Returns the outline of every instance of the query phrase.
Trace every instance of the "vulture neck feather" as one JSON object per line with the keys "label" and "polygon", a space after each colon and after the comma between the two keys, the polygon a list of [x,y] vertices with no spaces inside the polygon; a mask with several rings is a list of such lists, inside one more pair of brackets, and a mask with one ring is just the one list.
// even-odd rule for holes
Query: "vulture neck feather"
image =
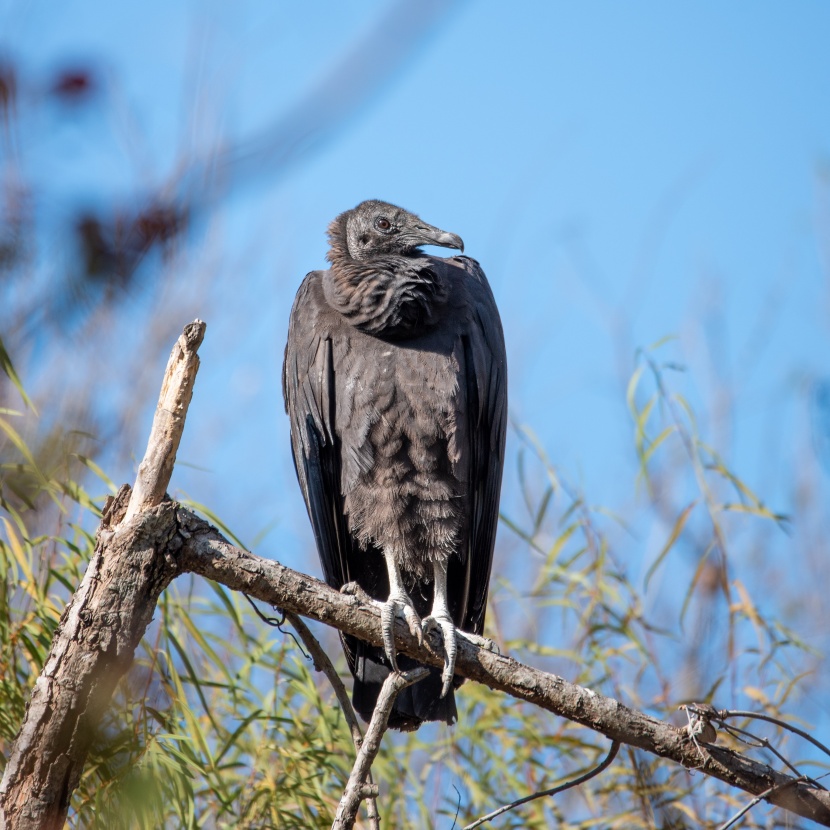
{"label": "vulture neck feather", "polygon": [[363,259],[354,259],[349,252],[345,237],[332,227],[330,231],[331,247],[327,256],[332,267],[323,274],[323,288],[327,302],[354,327],[371,335],[390,338],[402,338],[415,335],[429,329],[437,322],[448,296],[448,288],[436,265],[442,262],[415,250],[411,253],[378,253]]}

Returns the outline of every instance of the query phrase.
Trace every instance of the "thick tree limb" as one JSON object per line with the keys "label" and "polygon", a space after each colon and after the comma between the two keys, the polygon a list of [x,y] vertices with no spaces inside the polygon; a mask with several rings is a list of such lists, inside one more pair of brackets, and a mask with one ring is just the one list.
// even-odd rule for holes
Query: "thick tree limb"
{"label": "thick tree limb", "polygon": [[82,582],[62,616],[48,658],[32,692],[23,723],[11,751],[0,787],[0,828],[7,830],[56,830],[64,826],[71,796],[81,777],[87,754],[102,716],[121,677],[131,665],[136,648],[152,618],[159,596],[175,574],[167,556],[169,546],[177,537],[172,503],[141,513],[136,521],[117,526],[125,511],[131,490],[126,485],[109,505],[99,529],[96,549]]}
{"label": "thick tree limb", "polygon": [[96,548],[84,578],[62,616],[46,662],[35,686],[0,784],[0,830],[38,830],[63,828],[73,790],[77,787],[96,730],[117,683],[132,663],[134,652],[153,615],[160,594],[177,572],[170,554],[178,539],[173,506],[159,507],[170,479],[199,363],[196,352],[203,339],[205,324],[198,320],[186,326],[172,352],[165,374],[146,454],[140,466],[134,491],[125,485],[114,500],[108,501],[98,530]]}

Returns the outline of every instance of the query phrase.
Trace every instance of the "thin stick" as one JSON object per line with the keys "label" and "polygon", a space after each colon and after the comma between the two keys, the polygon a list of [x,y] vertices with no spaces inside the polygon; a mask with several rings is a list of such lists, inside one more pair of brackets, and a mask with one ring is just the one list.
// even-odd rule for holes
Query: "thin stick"
{"label": "thin stick", "polygon": [[731,818],[717,830],[727,830],[731,827],[745,814],[762,800],[775,792],[790,786],[801,781],[803,779],[794,779],[794,780],[778,785],[769,788],[752,799]]}
{"label": "thin stick", "polygon": [[[764,748],[771,752],[795,774],[798,779],[810,780],[810,782],[823,789],[822,785],[815,781],[806,777],[773,746],[767,738],[757,736],[750,732],[730,724],[724,723],[722,728],[738,740],[753,748]],[[755,741],[754,745],[751,741]]]}
{"label": "thin stick", "polygon": [[769,715],[740,710],[720,710],[717,714],[721,720],[725,721],[729,717],[742,717],[762,720],[774,724],[799,736],[808,741],[818,748],[827,755],[830,755],[830,749],[806,732],[798,728],[787,722]]}
{"label": "thin stick", "polygon": [[200,361],[197,352],[204,336],[206,324],[198,319],[185,327],[172,351],[166,369],[145,456],[140,465],[128,508],[123,521],[128,522],[141,512],[161,503],[170,481],[187,414]]}
{"label": "thin stick", "polygon": [[577,778],[562,785],[532,794],[505,805],[467,825],[463,830],[471,830],[516,807],[536,799],[557,794],[584,783],[602,772],[612,763],[618,752],[620,745],[620,741],[613,741],[605,758],[600,764]]}
{"label": "thin stick", "polygon": [[392,673],[385,680],[362,745],[337,810],[331,830],[352,830],[355,822],[360,801],[370,795],[377,795],[377,786],[370,787],[365,783],[372,764],[379,750],[382,737],[386,729],[389,717],[395,700],[400,691],[428,674],[428,670],[424,665],[403,673]]}
{"label": "thin stick", "polygon": [[[299,616],[290,612],[285,612],[285,618],[295,629],[312,657],[315,669],[324,673],[333,688],[350,730],[357,754],[359,754],[364,742],[364,737],[346,689],[331,661],[319,642]],[[367,803],[367,814],[372,830],[379,830],[380,824],[380,819],[377,807],[377,801],[375,795],[366,796]],[[374,786],[370,770],[365,780],[370,786]]]}

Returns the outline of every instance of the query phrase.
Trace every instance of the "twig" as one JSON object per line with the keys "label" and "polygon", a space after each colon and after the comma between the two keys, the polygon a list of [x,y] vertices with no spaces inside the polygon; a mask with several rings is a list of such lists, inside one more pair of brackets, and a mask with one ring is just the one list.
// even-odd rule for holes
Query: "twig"
{"label": "twig", "polygon": [[[327,655],[320,644],[298,615],[279,610],[280,618],[265,616],[248,594],[243,594],[259,617],[269,625],[274,626],[284,634],[290,635],[306,659],[312,660],[315,670],[325,674],[332,686],[350,730],[356,753],[358,753],[363,743],[363,734],[344,685]],[[380,818],[377,808],[377,800],[374,795],[366,796],[367,806],[367,815],[372,830],[380,830]],[[294,627],[303,643],[301,644],[292,631],[284,631],[281,626],[287,621]],[[370,786],[374,785],[370,771],[366,781]],[[304,644],[308,652],[303,649]]]}
{"label": "twig", "polygon": [[614,740],[604,760],[598,765],[577,778],[558,786],[532,794],[505,805],[467,825],[463,830],[471,830],[514,808],[536,799],[554,795],[584,783],[608,768],[616,756],[620,747],[620,742]]}
{"label": "twig", "polygon": [[282,627],[286,621],[286,613],[277,608],[273,609],[280,613],[280,617],[272,617],[268,616],[262,612],[251,597],[247,594],[243,594],[248,601],[254,611],[261,620],[267,624],[276,628],[284,635],[290,636],[306,660],[314,659],[304,650],[302,645],[293,632],[289,631],[285,631]]}
{"label": "twig", "polygon": [[377,796],[377,786],[369,788],[365,782],[373,762],[379,750],[382,737],[386,729],[390,713],[395,700],[400,691],[428,674],[428,670],[424,665],[403,673],[391,673],[384,682],[367,731],[339,805],[332,826],[332,830],[352,830],[355,821],[360,801],[370,795]]}
{"label": "twig", "polygon": [[[364,737],[347,691],[333,664],[319,642],[299,616],[286,611],[285,618],[295,629],[311,655],[316,670],[324,673],[333,688],[351,733],[356,752],[359,754],[364,742]],[[380,824],[380,818],[377,808],[377,801],[374,795],[366,796],[368,817],[372,830],[379,830]],[[370,769],[365,780],[370,786],[374,785]]]}
{"label": "twig", "polygon": [[206,327],[203,321],[197,319],[184,328],[169,358],[145,455],[140,465],[128,508],[123,521],[128,522],[141,512],[161,503],[170,481],[199,365],[198,349],[202,342]]}
{"label": "twig", "polygon": [[724,730],[740,741],[748,746],[759,749],[766,749],[771,752],[799,778],[803,778],[820,787],[823,788],[820,784],[806,777],[773,746],[767,738],[758,736],[748,731],[730,724],[723,724]]}
{"label": "twig", "polygon": [[830,749],[806,732],[780,719],[768,715],[739,710],[721,710],[717,713],[719,718],[723,721],[731,717],[743,717],[762,720],[771,723],[789,731],[799,736],[808,741],[825,753],[830,756]]}
{"label": "twig", "polygon": [[798,783],[802,783],[803,779],[792,779],[794,780],[782,784],[771,787],[753,798],[730,819],[717,830],[727,830],[731,827],[745,814],[762,800],[773,794],[773,792],[778,791]]}

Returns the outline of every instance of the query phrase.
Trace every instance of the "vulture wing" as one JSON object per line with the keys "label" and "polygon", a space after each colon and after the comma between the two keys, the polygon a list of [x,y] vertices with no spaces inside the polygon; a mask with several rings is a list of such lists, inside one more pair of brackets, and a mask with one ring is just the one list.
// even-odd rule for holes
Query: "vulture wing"
{"label": "vulture wing", "polygon": [[332,328],[336,321],[323,296],[319,272],[312,272],[306,277],[297,294],[291,315],[283,369],[283,394],[291,425],[292,448],[297,475],[310,518],[326,582],[336,590],[351,579],[348,564],[356,544],[348,533],[340,489],[340,461],[334,427],[335,420],[334,375],[332,356]]}
{"label": "vulture wing", "polygon": [[492,293],[482,270],[476,261],[467,257],[454,257],[451,262],[464,268],[469,275],[465,283],[470,296],[469,321],[460,343],[461,353],[459,386],[466,394],[466,411],[467,445],[469,453],[469,505],[471,513],[467,543],[460,559],[451,559],[448,583],[451,596],[458,596],[456,585],[465,584],[463,607],[454,614],[458,628],[480,635],[483,629],[497,525],[507,420],[507,386],[506,353],[501,323]]}

